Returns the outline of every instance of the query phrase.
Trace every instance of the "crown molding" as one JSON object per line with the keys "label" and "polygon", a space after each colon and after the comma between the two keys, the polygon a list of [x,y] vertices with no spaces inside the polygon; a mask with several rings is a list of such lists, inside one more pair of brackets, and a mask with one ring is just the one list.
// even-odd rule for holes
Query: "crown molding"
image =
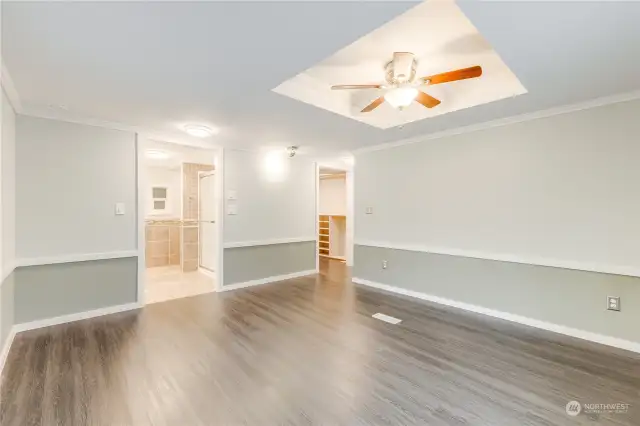
{"label": "crown molding", "polygon": [[122,123],[85,116],[64,111],[60,111],[46,107],[25,106],[19,114],[26,116],[37,118],[47,119],[114,130],[135,133],[148,140],[171,143],[198,148],[209,149],[216,149],[223,147],[219,144],[194,141],[173,136],[139,126],[135,126]]}
{"label": "crown molding", "polygon": [[4,60],[0,55],[1,71],[1,85],[5,93],[14,110],[18,114],[38,118],[49,119],[72,123],[128,132],[135,133],[147,139],[151,140],[171,143],[205,149],[222,148],[221,144],[215,144],[195,141],[178,138],[161,133],[154,130],[137,126],[132,126],[127,124],[74,114],[66,111],[60,111],[46,107],[39,107],[24,105],[21,100],[13,80]]}
{"label": "crown molding", "polygon": [[424,134],[404,139],[399,140],[356,149],[352,151],[354,155],[393,148],[406,145],[448,137],[498,127],[574,112],[640,99],[640,90],[592,99],[581,103],[570,104],[543,110],[513,116],[446,130],[437,132]]}
{"label": "crown molding", "polygon": [[22,113],[22,109],[23,110],[21,101],[13,80],[7,67],[3,59],[0,56],[1,68],[1,85],[9,101],[13,108],[16,113]]}

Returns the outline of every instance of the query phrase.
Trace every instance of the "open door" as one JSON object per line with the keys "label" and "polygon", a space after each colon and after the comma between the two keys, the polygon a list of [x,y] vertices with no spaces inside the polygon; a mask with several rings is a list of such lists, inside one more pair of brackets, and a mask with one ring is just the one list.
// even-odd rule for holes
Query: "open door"
{"label": "open door", "polygon": [[200,246],[199,267],[207,271],[214,272],[216,269],[216,261],[217,257],[216,248],[217,240],[215,219],[216,215],[215,178],[215,172],[208,172],[199,174],[199,196],[200,200],[199,207],[199,242]]}

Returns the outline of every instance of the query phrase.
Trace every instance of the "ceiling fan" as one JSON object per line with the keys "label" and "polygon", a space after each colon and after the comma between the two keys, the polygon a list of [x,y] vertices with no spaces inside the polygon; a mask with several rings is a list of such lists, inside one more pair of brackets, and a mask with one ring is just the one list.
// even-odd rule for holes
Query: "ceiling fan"
{"label": "ceiling fan", "polygon": [[417,62],[413,53],[407,52],[394,52],[393,59],[385,67],[385,76],[386,84],[338,85],[331,86],[331,90],[368,89],[382,89],[386,90],[385,94],[366,106],[361,112],[370,112],[386,101],[395,108],[402,109],[410,105],[414,100],[428,108],[433,108],[442,102],[417,88],[419,87],[444,83],[482,76],[482,67],[476,66],[424,77],[415,78]]}

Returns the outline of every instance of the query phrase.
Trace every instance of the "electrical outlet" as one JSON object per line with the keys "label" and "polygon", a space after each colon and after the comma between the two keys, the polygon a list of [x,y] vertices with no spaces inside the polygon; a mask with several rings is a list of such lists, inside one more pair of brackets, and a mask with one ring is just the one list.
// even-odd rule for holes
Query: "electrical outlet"
{"label": "electrical outlet", "polygon": [[383,260],[382,263],[382,267],[383,269],[387,269],[388,265],[388,264],[387,260]]}
{"label": "electrical outlet", "polygon": [[373,214],[373,208],[371,207],[366,207],[366,214]]}
{"label": "electrical outlet", "polygon": [[620,297],[616,297],[608,296],[607,299],[607,309],[609,310],[616,311],[620,311]]}

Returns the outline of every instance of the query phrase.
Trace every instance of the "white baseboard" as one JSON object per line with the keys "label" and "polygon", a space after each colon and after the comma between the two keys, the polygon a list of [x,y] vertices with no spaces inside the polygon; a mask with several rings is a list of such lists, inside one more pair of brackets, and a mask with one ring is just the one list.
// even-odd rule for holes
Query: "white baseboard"
{"label": "white baseboard", "polygon": [[105,308],[62,316],[40,320],[24,323],[14,325],[13,329],[15,333],[56,325],[78,321],[102,316],[117,313],[138,309],[143,307],[138,302],[121,305],[113,306]]}
{"label": "white baseboard", "polygon": [[0,388],[2,384],[2,372],[4,368],[9,352],[11,346],[15,337],[16,333],[14,329],[12,329],[7,337],[6,341],[0,352]]}
{"label": "white baseboard", "polygon": [[505,312],[431,295],[424,293],[397,287],[354,277],[352,280],[355,283],[387,291],[428,301],[469,311],[541,329],[578,338],[602,344],[635,352],[640,354],[640,343],[595,333],[547,322]]}
{"label": "white baseboard", "polygon": [[216,279],[216,276],[215,271],[212,271],[202,267],[198,267],[198,272],[206,276],[211,278]]}
{"label": "white baseboard", "polygon": [[226,285],[222,287],[220,291],[227,291],[239,289],[254,286],[285,280],[296,278],[304,276],[316,274],[316,269],[310,270],[302,271],[284,275],[267,277],[268,278],[259,279],[230,285]]}

